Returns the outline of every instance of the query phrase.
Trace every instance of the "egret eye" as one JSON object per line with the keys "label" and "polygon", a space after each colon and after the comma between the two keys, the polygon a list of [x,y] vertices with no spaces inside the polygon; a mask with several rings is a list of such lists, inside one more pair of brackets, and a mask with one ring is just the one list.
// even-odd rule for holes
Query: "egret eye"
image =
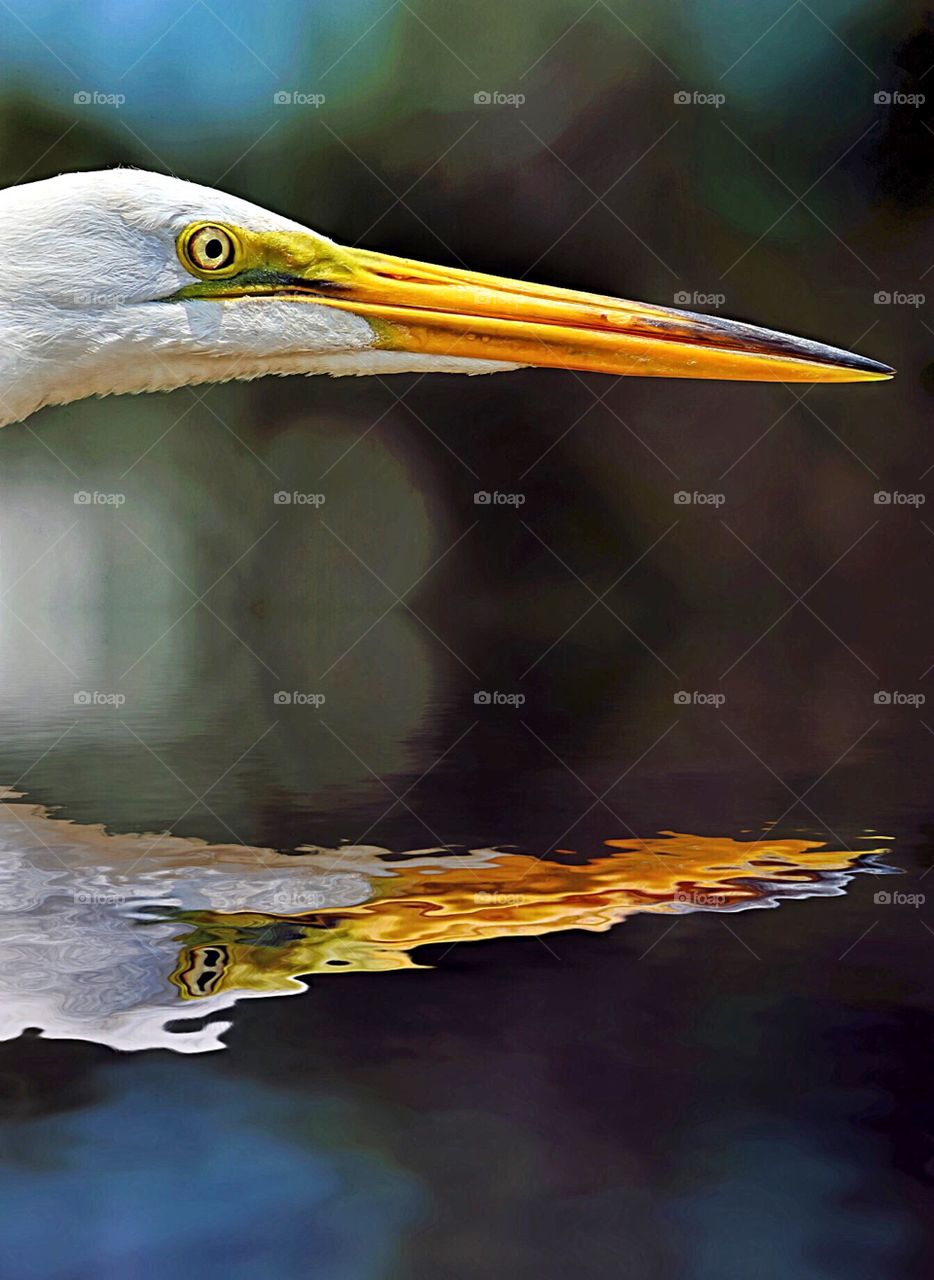
{"label": "egret eye", "polygon": [[183,237],[182,248],[182,257],[185,264],[201,272],[214,272],[230,267],[236,261],[237,245],[230,233],[222,227],[208,224],[199,226]]}

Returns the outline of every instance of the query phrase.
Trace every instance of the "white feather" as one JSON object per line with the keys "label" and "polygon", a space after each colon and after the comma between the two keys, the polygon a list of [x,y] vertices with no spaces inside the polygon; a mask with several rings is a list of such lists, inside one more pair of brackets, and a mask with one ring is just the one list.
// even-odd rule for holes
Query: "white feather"
{"label": "white feather", "polygon": [[45,405],[66,403],[92,395],[166,390],[189,384],[253,378],[269,374],[367,374],[409,371],[484,373],[515,368],[512,364],[375,350],[375,333],[363,317],[323,305],[267,299],[162,301],[193,280],[178,260],[174,241],[187,224],[200,220],[227,222],[255,231],[308,231],[299,224],[233,196],[168,176],[129,168],[66,175],[0,191],[0,426],[19,420]]}

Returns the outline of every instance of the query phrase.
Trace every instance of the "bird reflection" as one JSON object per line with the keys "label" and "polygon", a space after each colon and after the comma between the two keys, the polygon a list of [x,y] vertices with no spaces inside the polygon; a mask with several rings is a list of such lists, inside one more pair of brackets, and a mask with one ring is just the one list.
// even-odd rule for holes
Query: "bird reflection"
{"label": "bird reflection", "polygon": [[653,839],[608,840],[589,856],[565,862],[494,850],[432,862],[433,855],[414,855],[410,864],[392,864],[392,878],[374,878],[370,900],[352,907],[333,907],[285,920],[263,912],[190,912],[179,917],[194,927],[172,979],[184,1000],[198,999],[221,990],[283,990],[299,975],[425,967],[414,953],[419,947],[526,936],[540,937],[573,929],[604,932],[636,912],[734,911],[777,904],[781,899],[839,893],[858,864],[868,868],[878,852],[857,854],[828,850],[819,842],[796,839],[748,841],[667,832]]}
{"label": "bird reflection", "polygon": [[[549,852],[545,858],[493,848],[462,852],[430,848],[401,855],[375,846],[303,849],[297,857],[243,846],[211,846],[175,837],[117,836],[50,817],[40,808],[6,801],[0,809],[0,1038],[9,1039],[32,1027],[53,1038],[83,1039],[122,1049],[169,1048],[188,1053],[220,1049],[229,1024],[214,1017],[243,999],[299,993],[321,975],[424,968],[458,944],[534,936],[561,958],[562,934],[574,929],[603,933],[636,913],[736,912],[793,898],[841,894],[855,871],[886,872],[877,838],[858,851],[836,850],[806,839],[702,837],[669,831],[646,839],[610,839],[592,848]],[[502,949],[502,963],[511,963],[509,948]]]}

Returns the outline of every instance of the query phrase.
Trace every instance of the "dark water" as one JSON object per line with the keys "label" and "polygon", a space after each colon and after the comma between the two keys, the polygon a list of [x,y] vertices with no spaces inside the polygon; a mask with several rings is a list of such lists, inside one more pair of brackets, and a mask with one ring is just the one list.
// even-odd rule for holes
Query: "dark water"
{"label": "dark water", "polygon": [[[371,434],[351,468],[321,474],[357,437],[349,426],[250,444],[298,492],[327,492],[323,507],[272,502],[282,482],[218,431],[213,474],[186,467],[187,436],[120,478],[158,429],[144,422],[128,445],[125,404],[94,406],[103,426],[80,445],[52,420],[48,439],[81,479],[12,428],[5,477],[2,775],[30,804],[6,803],[2,823],[2,1219],[6,1273],[20,1277],[313,1275],[317,1276],[908,1277],[930,1274],[933,924],[927,890],[931,723],[919,698],[929,636],[905,630],[895,685],[891,624],[901,581],[921,557],[915,512],[882,512],[886,569],[799,604],[738,592],[733,549],[715,510],[678,513],[663,483],[653,532],[596,541],[585,510],[538,495],[519,510],[474,506],[470,481],[438,490],[425,443]],[[790,534],[771,545],[802,590],[877,517],[860,494],[839,537],[817,554]],[[647,554],[601,605],[537,540],[547,542],[599,595],[680,516],[670,555]],[[693,558],[720,586],[691,604],[677,581]],[[124,504],[74,504],[72,489],[125,494]]]}

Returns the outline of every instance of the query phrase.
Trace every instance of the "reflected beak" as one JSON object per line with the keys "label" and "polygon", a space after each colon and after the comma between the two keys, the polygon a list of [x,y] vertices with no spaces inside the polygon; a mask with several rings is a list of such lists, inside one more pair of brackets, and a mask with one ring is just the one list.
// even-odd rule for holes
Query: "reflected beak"
{"label": "reflected beak", "polygon": [[895,371],[884,364],[826,345],[723,318],[430,265],[363,250],[342,250],[352,265],[352,278],[329,285],[320,300],[368,318],[380,336],[380,347],[450,357],[463,357],[616,375],[785,382],[853,382],[889,379]]}
{"label": "reflected beak", "polygon": [[323,304],[364,317],[374,330],[378,349],[618,375],[790,382],[852,382],[891,378],[893,369],[847,351],[722,318],[426,264],[370,251],[343,247],[308,232],[249,232],[236,228],[242,258],[223,275],[183,289],[177,297],[240,298],[262,296]]}

